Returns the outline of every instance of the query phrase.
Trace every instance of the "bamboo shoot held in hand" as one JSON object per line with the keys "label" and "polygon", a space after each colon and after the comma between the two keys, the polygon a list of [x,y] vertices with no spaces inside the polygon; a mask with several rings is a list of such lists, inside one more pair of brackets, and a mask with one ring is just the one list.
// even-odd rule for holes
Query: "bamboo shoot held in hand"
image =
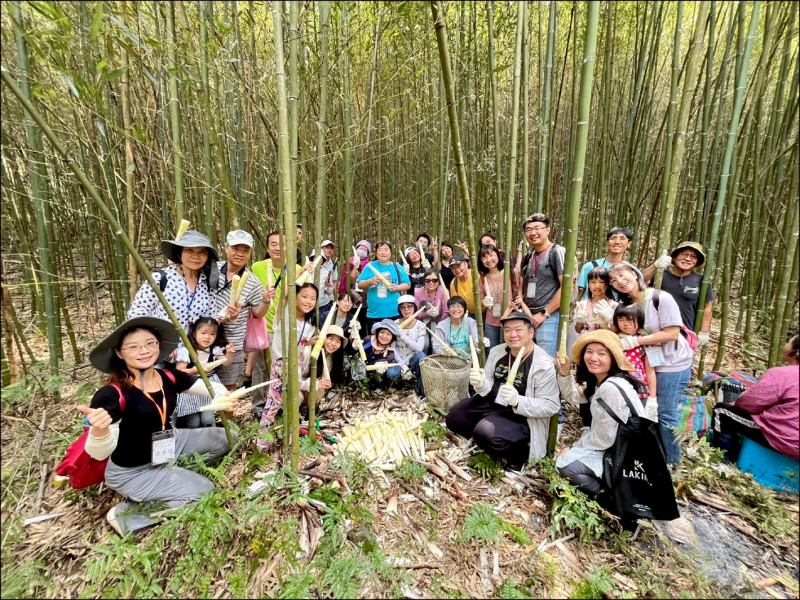
{"label": "bamboo shoot held in hand", "polygon": [[413,314],[403,321],[401,323],[399,326],[400,329],[404,329],[408,327],[425,309],[424,307],[418,310]]}
{"label": "bamboo shoot held in hand", "polygon": [[182,219],[176,234],[175,241],[180,241],[185,234],[188,230],[190,226],[190,222],[186,219]]}
{"label": "bamboo shoot held in hand", "polygon": [[321,254],[320,256],[316,257],[312,264],[312,271],[304,271],[298,278],[296,282],[296,286],[301,286],[305,284],[309,279],[317,267],[319,263],[322,258]]}
{"label": "bamboo shoot held in hand", "polygon": [[472,368],[477,369],[481,369],[477,353],[472,337],[468,336],[469,343],[470,347],[472,364]]}
{"label": "bamboo shoot held in hand", "polygon": [[512,386],[514,385],[514,381],[526,350],[525,347],[520,348],[511,368],[509,370],[507,384]]}
{"label": "bamboo shoot held in hand", "polygon": [[451,296],[447,287],[444,282],[442,277],[440,273],[439,275],[439,279],[441,287],[443,291],[444,295],[446,301],[449,301]]}
{"label": "bamboo shoot held in hand", "polygon": [[375,267],[370,263],[366,263],[370,268],[378,279],[388,288],[392,286],[391,282],[382,274],[375,269]]}
{"label": "bamboo shoot held in hand", "polygon": [[311,357],[313,360],[317,360],[320,354],[333,318],[336,314],[336,310],[332,308],[328,313],[328,314],[321,330],[320,331],[318,339],[313,348],[311,353]]}
{"label": "bamboo shoot held in hand", "polygon": [[422,265],[426,270],[431,268],[429,267],[431,267],[430,263],[427,258],[423,247],[421,243],[418,243]]}

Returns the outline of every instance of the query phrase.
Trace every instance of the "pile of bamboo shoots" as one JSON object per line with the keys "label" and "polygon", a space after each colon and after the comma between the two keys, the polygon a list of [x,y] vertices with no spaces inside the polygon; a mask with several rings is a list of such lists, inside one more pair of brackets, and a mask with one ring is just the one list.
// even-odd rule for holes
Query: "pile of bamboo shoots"
{"label": "pile of bamboo shoots", "polygon": [[383,410],[362,419],[356,418],[353,426],[345,426],[342,430],[342,435],[337,437],[336,449],[338,453],[349,452],[354,453],[371,465],[384,470],[394,470],[405,457],[424,461],[425,455],[425,444],[420,425],[427,420],[427,414],[420,418],[411,410],[404,412],[390,412]]}

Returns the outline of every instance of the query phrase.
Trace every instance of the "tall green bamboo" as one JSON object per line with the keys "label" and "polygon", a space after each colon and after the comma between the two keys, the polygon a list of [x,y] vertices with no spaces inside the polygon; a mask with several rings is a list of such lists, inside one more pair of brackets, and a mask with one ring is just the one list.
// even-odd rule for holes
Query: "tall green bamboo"
{"label": "tall green bamboo", "polygon": [[[319,245],[323,238],[323,224],[320,216],[324,212],[326,204],[326,183],[327,179],[326,166],[327,117],[328,47],[328,27],[330,12],[330,5],[328,0],[319,0],[320,36],[320,47],[319,70],[320,85],[319,106],[317,129],[317,161],[316,184],[316,204],[314,224],[317,252],[321,252]],[[316,421],[315,417],[316,401],[316,390],[313,376],[309,390],[309,440],[316,441]],[[316,361],[311,362],[312,375],[316,373]],[[348,268],[342,260],[342,269]],[[330,310],[336,310],[335,306]]]}
{"label": "tall green bamboo", "polygon": [[[686,134],[692,101],[697,80],[697,72],[709,8],[709,2],[705,0],[699,3],[693,38],[687,53],[686,66],[684,78],[684,85],[680,107],[675,124],[672,153],[669,163],[670,174],[664,176],[667,182],[666,195],[663,199],[662,219],[658,237],[658,254],[667,253],[670,244],[674,220],[675,204],[683,165]],[[663,271],[657,271],[655,286],[660,288]]]}
{"label": "tall green bamboo", "polygon": [[176,48],[175,29],[175,3],[169,2],[166,9],[167,50],[169,78],[169,104],[173,166],[173,174],[175,189],[175,215],[176,223],[183,219],[185,214],[184,199],[184,179],[183,154],[181,140],[180,104],[179,106]]}
{"label": "tall green bamboo", "polygon": [[547,153],[550,142],[550,115],[551,93],[556,22],[557,8],[555,2],[550,2],[550,7],[546,55],[545,62],[544,87],[541,111],[539,155],[538,186],[534,212],[539,212],[543,210],[544,193],[547,170]]}
{"label": "tall green bamboo", "polygon": [[[348,247],[354,243],[353,232],[353,144],[350,80],[350,70],[349,47],[345,46],[342,52],[342,76],[343,80],[342,101],[343,135],[344,205],[344,222],[342,247]],[[346,0],[342,4],[342,38],[349,46],[349,25],[348,4]]]}
{"label": "tall green bamboo", "polygon": [[288,96],[286,76],[284,66],[284,57],[281,0],[272,0],[272,10],[277,88],[277,99],[279,115],[278,124],[278,148],[281,189],[280,201],[284,206],[284,216],[286,260],[286,277],[287,303],[289,316],[288,321],[287,360],[287,376],[284,382],[284,403],[287,407],[287,418],[290,422],[290,439],[284,439],[284,446],[291,444],[291,468],[296,473],[299,468],[299,423],[297,329],[294,314],[296,303],[295,270],[291,268],[296,251],[296,224],[295,215],[296,207],[292,196]]}
{"label": "tall green bamboo", "polygon": [[[757,28],[760,5],[760,0],[753,3],[752,13],[742,60],[742,68],[737,79],[734,92],[733,109],[722,167],[717,204],[711,222],[711,228],[707,244],[708,250],[706,262],[703,269],[703,278],[698,303],[699,307],[705,306],[708,288],[714,270],[717,248],[717,242],[722,214],[728,188],[728,181],[731,175],[730,168],[738,130],[746,89],[749,61]],[[745,4],[743,0],[740,4],[740,10],[744,10]],[[698,318],[701,318],[702,311],[698,311]]]}
{"label": "tall green bamboo", "polygon": [[[462,147],[457,112],[457,102],[455,96],[446,26],[444,18],[444,6],[442,0],[431,0],[430,3],[436,36],[444,87],[450,130],[451,145],[458,176],[463,215],[463,220],[470,251],[470,256],[474,257],[473,263],[477,261],[479,256],[472,214],[472,208]],[[471,270],[479,338],[482,342],[484,335],[480,296],[480,285],[477,267],[473,265]]]}
{"label": "tall green bamboo", "polygon": [[577,248],[578,232],[586,153],[591,112],[592,86],[594,68],[596,61],[596,51],[599,16],[599,3],[588,1],[587,6],[587,17],[584,44],[584,53],[581,71],[574,154],[571,163],[572,167],[569,183],[569,200],[567,208],[565,235],[565,245],[566,251],[561,290],[560,318],[558,337],[558,356],[566,356],[567,331],[570,325],[570,306],[573,284],[573,273],[576,267],[575,260]]}
{"label": "tall green bamboo", "polygon": [[[62,342],[60,329],[57,325],[58,308],[53,279],[53,260],[48,232],[48,213],[45,209],[45,204],[49,202],[47,170],[44,159],[44,151],[41,134],[36,128],[31,115],[26,113],[25,118],[26,137],[29,146],[28,155],[28,166],[30,181],[31,196],[33,201],[36,226],[38,261],[41,267],[41,279],[43,286],[46,329],[48,343],[49,365],[53,373],[58,368],[59,356]],[[30,103],[34,102],[31,91],[25,24],[20,1],[15,1],[13,5],[17,58],[20,71],[21,89],[24,99]]]}
{"label": "tall green bamboo", "polygon": [[[213,212],[213,174],[211,140],[212,131],[210,131],[211,124],[207,123],[203,130],[203,170],[204,186],[203,195],[204,201],[203,206],[205,233],[211,239],[215,239],[216,235],[215,219],[212,218]],[[209,42],[207,20],[208,0],[201,0],[199,4],[201,40],[201,51],[200,70],[202,91],[201,92],[201,102],[205,107],[204,111],[208,118],[212,113],[210,107],[211,102],[208,71],[209,55],[208,46]]]}
{"label": "tall green bamboo", "polygon": [[[497,88],[497,76],[494,47],[494,0],[487,0],[488,53],[492,106],[492,114],[494,149],[495,163],[494,167],[496,208],[498,217],[498,242],[503,248],[505,233],[501,225],[500,217],[503,213],[502,188],[501,182],[502,178],[500,142],[500,133],[499,110]],[[442,129],[442,138],[444,130]]]}
{"label": "tall green bamboo", "polygon": [[[126,234],[119,221],[107,205],[102,199],[94,186],[69,152],[38,111],[24,94],[7,70],[1,69],[0,77],[15,97],[19,100],[26,112],[35,122],[56,151],[66,163],[88,195],[92,198],[109,224],[115,236],[135,259],[140,272],[143,273],[187,349],[193,364],[201,365],[198,356],[169,304],[152,275],[150,270],[131,240]],[[204,382],[209,393],[213,396],[215,392],[204,370],[199,366],[198,374]],[[228,439],[229,445],[234,443],[228,427],[227,415],[223,412],[220,414]]]}
{"label": "tall green bamboo", "polygon": [[[657,242],[658,254],[661,255],[661,249],[670,243],[669,235],[672,222],[668,223],[665,215],[668,205],[667,201],[670,179],[672,172],[672,164],[674,148],[676,105],[678,101],[677,90],[680,72],[680,49],[684,4],[683,0],[679,0],[677,7],[676,23],[673,41],[672,64],[669,99],[666,117],[666,139],[664,169],[662,177],[661,195],[659,205],[659,220],[660,226]],[[660,279],[657,274],[656,286],[660,288]]]}
{"label": "tall green bamboo", "polygon": [[[524,0],[517,0],[517,16],[516,35],[513,74],[512,115],[511,123],[508,196],[506,210],[506,256],[510,257],[515,256],[515,249],[513,245],[514,205],[517,194],[516,183],[516,172],[518,149],[518,139],[521,81],[522,62],[528,58],[522,54],[525,11],[525,4]],[[511,269],[507,267],[504,271],[504,310],[507,305],[511,294]],[[476,252],[474,262],[473,271],[477,271],[478,254]],[[500,221],[500,214],[497,219]]]}
{"label": "tall green bamboo", "polygon": [[[522,181],[522,192],[520,202],[521,212],[529,211],[530,158],[529,146],[530,134],[530,112],[529,108],[530,96],[529,50],[530,46],[529,17],[528,3],[526,1],[523,14],[523,37],[522,60],[522,95],[523,127],[522,146],[523,150],[522,165],[523,172]],[[513,256],[513,240],[510,240],[508,245],[512,248],[512,252],[509,256]]]}

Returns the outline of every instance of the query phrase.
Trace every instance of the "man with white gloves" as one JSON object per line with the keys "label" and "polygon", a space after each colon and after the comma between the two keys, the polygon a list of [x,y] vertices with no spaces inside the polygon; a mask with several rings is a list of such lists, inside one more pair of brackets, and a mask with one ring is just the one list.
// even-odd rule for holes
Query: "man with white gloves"
{"label": "man with white gloves", "polygon": [[[663,270],[662,289],[673,297],[678,305],[684,325],[691,330],[695,330],[696,317],[700,309],[700,293],[703,276],[693,270],[703,265],[705,261],[705,253],[702,245],[692,241],[685,241],[676,245],[669,255],[665,253],[643,271],[645,281],[649,283],[653,278],[657,270]],[[708,343],[711,323],[714,295],[710,281],[703,309],[703,316],[698,335],[698,346],[703,346]]]}
{"label": "man with white gloves", "polygon": [[[533,342],[534,330],[530,317],[523,312],[513,311],[509,308],[501,319],[505,341],[491,349],[484,369],[471,368],[469,379],[475,393],[452,408],[447,416],[446,423],[450,430],[465,437],[474,439],[478,447],[497,459],[504,459],[509,468],[520,469],[528,460],[545,457],[550,417],[558,412],[560,404],[553,358]],[[508,384],[509,373],[521,352],[521,358],[512,385]]]}

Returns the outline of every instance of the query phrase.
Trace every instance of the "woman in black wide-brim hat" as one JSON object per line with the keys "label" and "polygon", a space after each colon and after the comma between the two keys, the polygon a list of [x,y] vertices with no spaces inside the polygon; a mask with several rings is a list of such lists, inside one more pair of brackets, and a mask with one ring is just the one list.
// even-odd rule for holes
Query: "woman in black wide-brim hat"
{"label": "woman in black wide-brim hat", "polygon": [[[217,253],[208,237],[194,230],[188,230],[179,240],[163,240],[161,246],[163,254],[173,263],[161,270],[154,272],[153,276],[185,332],[189,326],[197,318],[214,316],[214,293],[218,284]],[[147,316],[168,320],[168,316],[150,285],[143,285],[138,291],[127,313],[127,318]]]}
{"label": "woman in black wide-brim hat", "polygon": [[[152,317],[137,317],[121,324],[92,350],[89,361],[99,370],[111,375],[109,382],[94,394],[90,407],[80,405],[77,409],[87,415],[91,427],[84,451],[97,460],[109,459],[105,473],[105,484],[125,497],[126,501],[114,506],[107,515],[107,520],[121,536],[157,523],[143,503],[157,502],[172,509],[200,498],[200,494],[213,490],[213,482],[190,470],[175,467],[172,463],[179,455],[188,455],[195,451],[213,458],[226,453],[230,448],[223,428],[173,429],[171,419],[179,392],[208,396],[208,389],[197,376],[187,375],[170,367],[163,370],[153,368],[177,347],[179,337],[172,323]],[[223,394],[227,391],[222,384],[214,383],[215,394]]]}

